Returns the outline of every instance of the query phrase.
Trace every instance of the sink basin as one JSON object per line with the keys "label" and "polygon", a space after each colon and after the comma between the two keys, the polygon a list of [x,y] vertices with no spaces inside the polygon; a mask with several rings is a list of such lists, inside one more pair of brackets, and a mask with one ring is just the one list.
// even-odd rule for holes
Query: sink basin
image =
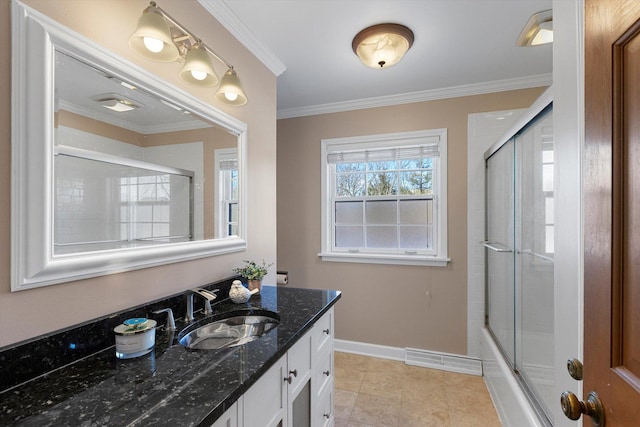
{"label": "sink basin", "polygon": [[277,313],[265,310],[250,310],[252,311],[230,312],[222,316],[212,316],[201,320],[187,327],[179,333],[178,340],[181,345],[191,350],[213,350],[234,347],[248,343],[257,339],[276,327],[280,322],[280,318]]}

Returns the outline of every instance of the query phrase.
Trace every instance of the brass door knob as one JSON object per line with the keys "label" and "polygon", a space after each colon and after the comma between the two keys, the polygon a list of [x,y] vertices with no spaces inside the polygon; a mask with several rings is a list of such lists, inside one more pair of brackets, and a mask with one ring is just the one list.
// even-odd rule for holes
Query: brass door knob
{"label": "brass door knob", "polygon": [[569,373],[572,378],[579,381],[583,379],[583,366],[581,362],[577,359],[574,358],[567,360],[567,369]]}
{"label": "brass door knob", "polygon": [[580,401],[576,395],[570,391],[566,391],[561,394],[560,402],[563,412],[570,420],[578,420],[582,414],[590,416],[594,425],[597,427],[604,427],[604,408],[597,394],[593,391],[589,393],[586,401]]}

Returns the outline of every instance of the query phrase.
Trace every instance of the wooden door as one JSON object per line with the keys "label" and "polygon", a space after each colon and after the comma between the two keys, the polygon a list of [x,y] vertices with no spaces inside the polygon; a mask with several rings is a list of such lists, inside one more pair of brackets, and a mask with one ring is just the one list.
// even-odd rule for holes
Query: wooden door
{"label": "wooden door", "polygon": [[[599,395],[605,411],[606,427],[640,426],[640,0],[585,0],[585,147],[583,163],[584,167],[584,282],[585,304],[584,343],[584,394],[594,391]],[[584,426],[591,425],[590,421],[584,420]]]}

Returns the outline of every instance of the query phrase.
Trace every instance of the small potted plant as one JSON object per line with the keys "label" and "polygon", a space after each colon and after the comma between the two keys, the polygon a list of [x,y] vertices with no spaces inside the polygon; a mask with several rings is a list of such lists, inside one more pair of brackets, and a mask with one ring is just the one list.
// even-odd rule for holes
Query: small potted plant
{"label": "small potted plant", "polygon": [[242,267],[234,268],[233,271],[246,279],[248,283],[249,290],[258,289],[260,292],[262,278],[268,273],[268,269],[273,263],[267,265],[263,259],[261,266],[254,261],[244,260],[245,265]]}

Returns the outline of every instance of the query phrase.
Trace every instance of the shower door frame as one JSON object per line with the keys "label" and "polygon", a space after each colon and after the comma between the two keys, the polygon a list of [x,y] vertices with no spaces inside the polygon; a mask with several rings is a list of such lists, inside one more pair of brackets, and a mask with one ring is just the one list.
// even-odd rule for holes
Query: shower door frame
{"label": "shower door frame", "polygon": [[[485,254],[485,327],[503,356],[504,360],[511,369],[519,385],[524,392],[539,420],[543,425],[550,426],[555,425],[545,410],[534,390],[528,383],[518,368],[517,362],[518,358],[517,331],[518,306],[517,301],[516,276],[517,272],[516,251],[518,244],[516,239],[519,234],[517,230],[519,226],[516,222],[515,214],[521,209],[517,205],[521,197],[515,193],[519,190],[516,181],[517,172],[515,163],[517,156],[517,144],[516,137],[524,132],[532,124],[542,118],[553,109],[552,89],[550,87],[497,142],[484,152],[485,166],[486,161],[512,140],[514,145],[513,160],[514,164],[513,169],[514,175],[513,192],[513,209],[511,213],[514,217],[514,243],[511,254],[513,265],[514,294],[513,308],[514,314],[513,361],[489,325],[489,304],[488,281],[489,277],[488,258]],[[487,172],[485,175],[485,212],[488,207],[489,189]],[[489,216],[485,214],[485,239],[488,235]],[[486,247],[490,243],[485,240],[482,244]]]}

